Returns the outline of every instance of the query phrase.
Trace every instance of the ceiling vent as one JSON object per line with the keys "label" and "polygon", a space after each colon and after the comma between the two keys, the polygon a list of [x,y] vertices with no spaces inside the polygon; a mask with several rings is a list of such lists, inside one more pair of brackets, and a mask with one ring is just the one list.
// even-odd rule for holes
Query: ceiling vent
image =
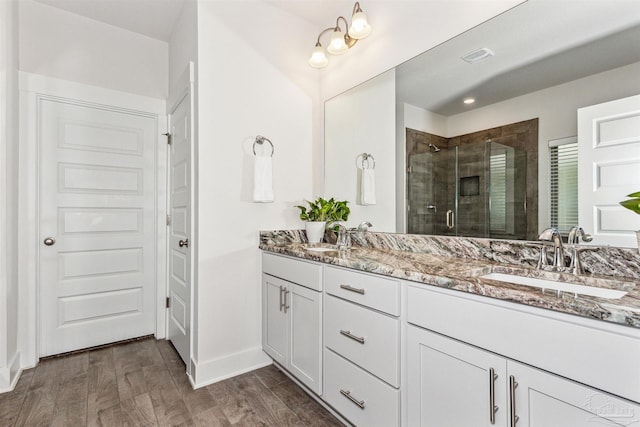
{"label": "ceiling vent", "polygon": [[466,54],[462,57],[463,60],[471,64],[476,63],[495,55],[490,49],[486,48],[481,48],[476,50],[475,50]]}

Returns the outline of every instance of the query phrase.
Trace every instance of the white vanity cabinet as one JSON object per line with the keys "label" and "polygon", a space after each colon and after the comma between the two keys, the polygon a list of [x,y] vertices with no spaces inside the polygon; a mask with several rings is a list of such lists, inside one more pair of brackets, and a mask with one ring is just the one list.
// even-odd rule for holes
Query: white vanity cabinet
{"label": "white vanity cabinet", "polygon": [[613,396],[598,390],[526,365],[424,329],[409,325],[407,331],[407,375],[407,426],[463,426],[534,427],[567,426],[576,427],[593,425],[640,425],[640,405]]}
{"label": "white vanity cabinet", "polygon": [[[262,291],[263,295],[263,349],[276,362],[286,369],[302,383],[315,393],[320,395],[322,391],[322,265],[265,253],[263,259]],[[303,283],[295,283],[290,280],[296,280]]]}
{"label": "white vanity cabinet", "polygon": [[507,400],[506,359],[496,355],[415,326],[409,325],[407,329],[407,421],[405,425],[413,427],[450,426],[507,426],[508,405]]}
{"label": "white vanity cabinet", "polygon": [[396,280],[334,267],[325,266],[325,304],[323,333],[325,346],[324,399],[354,425],[371,427],[382,426],[398,426],[400,422],[400,330],[400,306],[401,284]]}
{"label": "white vanity cabinet", "polygon": [[[406,426],[494,426],[514,427],[585,426],[601,423],[605,425],[640,425],[640,406],[636,401],[619,398],[615,394],[637,394],[639,341],[633,328],[611,328],[607,325],[585,325],[577,318],[556,319],[549,313],[507,305],[499,306],[458,293],[408,285],[406,357],[407,363]],[[588,384],[607,388],[611,393],[580,383],[589,380]],[[521,363],[515,359],[547,369],[543,370]],[[589,329],[593,326],[603,326],[603,330]]]}

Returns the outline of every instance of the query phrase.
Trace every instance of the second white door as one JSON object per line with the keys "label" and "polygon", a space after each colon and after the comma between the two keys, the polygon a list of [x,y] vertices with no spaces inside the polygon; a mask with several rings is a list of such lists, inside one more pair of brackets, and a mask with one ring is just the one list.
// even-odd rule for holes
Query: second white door
{"label": "second white door", "polygon": [[191,111],[192,93],[192,79],[187,77],[192,75],[192,66],[183,74],[184,92],[171,106],[169,117],[169,132],[171,145],[169,151],[169,243],[168,251],[169,269],[168,280],[169,288],[168,337],[178,352],[190,373],[191,289],[191,255],[193,242],[189,240],[191,232],[191,147],[193,128]]}

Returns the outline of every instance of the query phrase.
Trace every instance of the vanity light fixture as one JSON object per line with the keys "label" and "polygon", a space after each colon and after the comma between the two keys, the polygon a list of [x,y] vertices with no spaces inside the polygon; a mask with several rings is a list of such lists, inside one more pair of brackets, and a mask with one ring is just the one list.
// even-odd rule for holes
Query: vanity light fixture
{"label": "vanity light fixture", "polygon": [[[324,68],[329,63],[324,51],[319,39],[327,32],[332,32],[329,44],[327,47],[327,52],[334,55],[338,55],[344,53],[355,44],[359,40],[367,37],[371,31],[371,26],[368,24],[366,16],[360,6],[359,2],[355,2],[352,13],[352,21],[350,26],[345,18],[341,16],[337,17],[335,27],[331,27],[324,30],[318,35],[316,44],[313,50],[309,63],[313,68]],[[341,20],[344,24],[344,33],[340,26]]]}

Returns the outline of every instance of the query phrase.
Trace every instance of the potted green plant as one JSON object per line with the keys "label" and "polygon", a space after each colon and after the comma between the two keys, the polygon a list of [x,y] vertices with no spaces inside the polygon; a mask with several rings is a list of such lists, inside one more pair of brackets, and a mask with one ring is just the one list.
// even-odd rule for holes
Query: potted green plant
{"label": "potted green plant", "polygon": [[[627,197],[630,199],[619,202],[621,203],[619,204],[639,215],[640,215],[640,191],[629,194]],[[636,230],[636,234],[638,245],[638,250],[640,254],[640,230]]]}
{"label": "potted green plant", "polygon": [[308,206],[295,205],[300,209],[300,219],[305,221],[305,227],[308,241],[311,243],[317,243],[321,241],[324,235],[326,224],[338,221],[346,221],[350,213],[348,205],[348,201],[336,201],[333,197],[327,200],[319,196],[315,201],[306,201]]}

